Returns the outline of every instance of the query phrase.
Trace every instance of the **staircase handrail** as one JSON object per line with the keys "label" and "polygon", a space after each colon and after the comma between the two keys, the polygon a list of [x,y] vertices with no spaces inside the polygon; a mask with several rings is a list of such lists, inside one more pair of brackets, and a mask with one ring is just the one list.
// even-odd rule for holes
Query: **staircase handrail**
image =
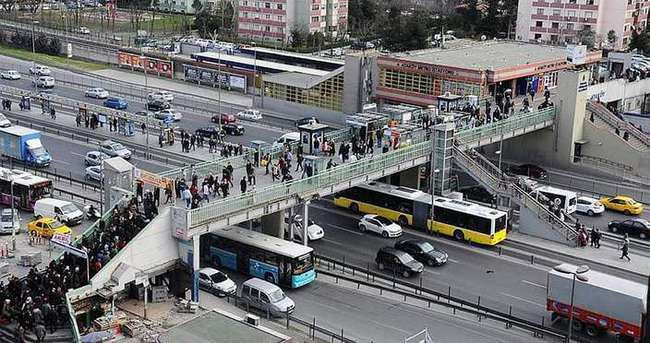
{"label": "staircase handrail", "polygon": [[636,127],[630,123],[619,118],[601,103],[592,101],[588,101],[587,104],[587,109],[614,128],[622,129],[631,134],[647,146],[650,146],[650,139],[647,134],[643,133]]}

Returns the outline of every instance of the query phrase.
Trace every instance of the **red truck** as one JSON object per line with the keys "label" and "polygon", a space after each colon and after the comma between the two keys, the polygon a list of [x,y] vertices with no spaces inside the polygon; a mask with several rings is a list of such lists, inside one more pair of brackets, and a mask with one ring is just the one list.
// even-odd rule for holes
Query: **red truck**
{"label": "red truck", "polygon": [[[575,333],[583,331],[588,335],[594,337],[608,331],[614,332],[635,342],[640,340],[644,335],[643,329],[646,317],[646,298],[648,286],[643,284],[595,271],[589,270],[580,274],[575,280],[574,296],[573,327]],[[551,316],[553,321],[560,317],[568,318],[571,301],[571,293],[574,273],[579,270],[577,266],[568,264],[561,264],[550,270],[547,275],[547,310],[552,312]]]}

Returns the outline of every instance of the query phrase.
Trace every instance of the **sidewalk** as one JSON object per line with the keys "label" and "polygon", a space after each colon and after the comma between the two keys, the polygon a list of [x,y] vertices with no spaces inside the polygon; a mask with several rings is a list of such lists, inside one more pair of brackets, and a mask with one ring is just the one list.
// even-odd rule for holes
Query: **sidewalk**
{"label": "sidewalk", "polygon": [[[175,80],[162,78],[152,75],[148,75],[146,79],[146,83],[149,87],[198,96],[208,98],[214,100],[218,99],[218,93],[217,89],[198,85],[180,80]],[[93,74],[101,77],[105,79],[112,79],[119,82],[125,82],[133,84],[136,86],[141,86],[145,84],[145,77],[143,73],[131,72],[126,70],[114,69],[103,69],[105,70],[92,71],[88,74]],[[221,91],[221,102],[238,105],[244,107],[250,107],[252,103],[251,96],[244,95],[237,92]]]}
{"label": "sidewalk", "polygon": [[624,272],[636,274],[640,276],[646,276],[650,275],[650,256],[643,254],[643,252],[633,246],[630,249],[630,253],[631,263],[624,259],[620,259],[621,253],[614,242],[607,240],[601,241],[601,247],[598,249],[587,246],[583,248],[573,248],[559,243],[519,233],[513,231],[508,234],[508,240],[517,243],[530,245],[549,252],[553,258],[561,259],[568,257],[585,260],[587,265],[589,265],[589,261],[604,266]]}

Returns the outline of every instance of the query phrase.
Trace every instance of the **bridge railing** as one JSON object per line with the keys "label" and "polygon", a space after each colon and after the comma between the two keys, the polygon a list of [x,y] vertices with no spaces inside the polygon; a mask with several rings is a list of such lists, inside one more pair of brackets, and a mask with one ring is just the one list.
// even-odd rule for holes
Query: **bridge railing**
{"label": "bridge railing", "polygon": [[646,146],[650,146],[650,137],[641,131],[630,123],[620,119],[609,110],[606,106],[601,103],[591,101],[587,102],[587,109],[596,115],[608,124],[613,128],[617,128],[628,132],[637,139],[646,145]]}
{"label": "bridge railing", "polygon": [[460,143],[476,141],[484,137],[492,137],[501,135],[515,130],[533,125],[542,123],[555,118],[555,107],[550,107],[532,113],[512,116],[505,120],[491,123],[457,132],[455,136]]}

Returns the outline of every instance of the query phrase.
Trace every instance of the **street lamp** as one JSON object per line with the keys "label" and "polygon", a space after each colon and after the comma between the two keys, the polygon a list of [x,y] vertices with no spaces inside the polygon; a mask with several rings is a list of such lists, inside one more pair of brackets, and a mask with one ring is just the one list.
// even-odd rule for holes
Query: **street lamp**
{"label": "street lamp", "polygon": [[150,155],[149,138],[149,123],[148,100],[148,79],[146,69],[146,65],[147,61],[146,57],[142,52],[141,59],[143,68],[145,84],[145,114],[146,112],[145,119],[146,142],[146,159],[148,159]]}
{"label": "street lamp", "polygon": [[586,282],[589,280],[588,276],[583,274],[587,273],[590,269],[590,267],[586,265],[577,266],[577,267],[565,264],[557,266],[553,270],[566,274],[572,274],[572,283],[569,313],[569,317],[568,338],[570,342],[572,335],[573,316],[574,310],[574,298],[575,286],[576,278],[581,281]]}
{"label": "street lamp", "polygon": [[[32,44],[32,63],[34,72],[36,72],[35,51],[35,25],[39,23],[39,22],[33,19],[34,14],[32,12],[32,32],[31,36]],[[34,73],[33,76],[33,83],[34,91],[36,91],[36,86],[37,88],[36,81],[36,73]]]}
{"label": "street lamp", "polygon": [[435,168],[435,153],[436,145],[435,132],[435,128],[437,117],[437,109],[432,109],[433,114],[432,123],[429,123],[430,131],[430,137],[432,145],[431,147],[430,168],[430,174],[431,196],[431,230],[435,229],[434,228],[434,222],[435,186],[435,175],[440,171]]}
{"label": "street lamp", "polygon": [[254,66],[253,85],[252,100],[252,104],[251,108],[255,108],[255,103],[256,83],[257,72],[256,57],[257,54],[256,51],[256,43],[253,41],[251,44],[253,48],[254,56]]}

